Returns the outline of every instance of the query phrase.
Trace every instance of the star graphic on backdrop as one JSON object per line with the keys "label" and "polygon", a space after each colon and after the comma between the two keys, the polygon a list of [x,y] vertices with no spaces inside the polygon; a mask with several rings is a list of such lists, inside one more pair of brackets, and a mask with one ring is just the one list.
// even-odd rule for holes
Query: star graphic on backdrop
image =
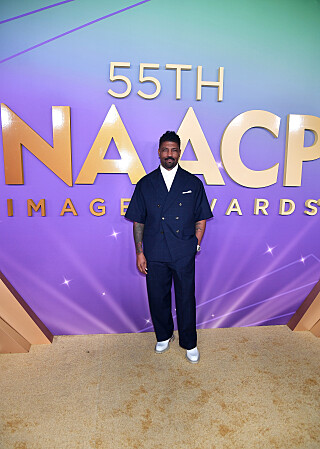
{"label": "star graphic on backdrop", "polygon": [[105,296],[106,294],[106,292],[102,292],[102,296]]}
{"label": "star graphic on backdrop", "polygon": [[268,244],[267,246],[267,250],[264,254],[270,253],[269,254],[273,255],[273,250],[277,247],[270,247]]}
{"label": "star graphic on backdrop", "polygon": [[146,323],[147,324],[151,323],[151,320],[149,319],[145,319]]}
{"label": "star graphic on backdrop", "polygon": [[305,259],[302,255],[300,261],[300,262],[304,263],[305,261]]}
{"label": "star graphic on backdrop", "polygon": [[214,317],[216,315],[212,314],[211,317]]}
{"label": "star graphic on backdrop", "polygon": [[64,277],[64,282],[60,285],[65,285],[69,287],[70,289],[69,284],[71,281],[72,280],[69,280]]}
{"label": "star graphic on backdrop", "polygon": [[114,229],[113,232],[111,235],[108,236],[111,236],[115,238],[116,239],[117,239],[117,235],[121,233],[120,232],[116,232]]}
{"label": "star graphic on backdrop", "polygon": [[218,162],[217,165],[220,170],[221,168],[222,170],[223,166],[222,162]]}

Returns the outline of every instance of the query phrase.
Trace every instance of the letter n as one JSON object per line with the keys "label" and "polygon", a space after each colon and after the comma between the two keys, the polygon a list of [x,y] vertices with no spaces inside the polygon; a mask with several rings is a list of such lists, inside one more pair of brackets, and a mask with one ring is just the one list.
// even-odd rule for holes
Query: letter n
{"label": "letter n", "polygon": [[72,186],[71,138],[70,129],[70,106],[52,106],[53,147],[49,144],[17,115],[4,104],[1,104],[1,113],[5,177],[6,184],[24,184],[23,168],[22,145],[27,149],[35,156],[64,182],[69,186]]}

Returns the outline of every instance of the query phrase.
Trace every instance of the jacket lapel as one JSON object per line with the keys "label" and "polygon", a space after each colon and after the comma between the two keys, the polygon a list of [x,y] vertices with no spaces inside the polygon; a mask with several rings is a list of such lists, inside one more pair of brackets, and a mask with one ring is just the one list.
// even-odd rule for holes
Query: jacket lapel
{"label": "jacket lapel", "polygon": [[157,203],[163,206],[168,195],[168,191],[159,167],[157,168],[159,169],[155,170],[154,175],[152,179],[152,183],[156,193]]}
{"label": "jacket lapel", "polygon": [[177,197],[182,191],[184,187],[185,183],[185,179],[184,172],[181,168],[180,166],[179,166],[173,182],[170,191],[168,192],[166,200],[163,209],[164,211],[168,209],[173,203]]}

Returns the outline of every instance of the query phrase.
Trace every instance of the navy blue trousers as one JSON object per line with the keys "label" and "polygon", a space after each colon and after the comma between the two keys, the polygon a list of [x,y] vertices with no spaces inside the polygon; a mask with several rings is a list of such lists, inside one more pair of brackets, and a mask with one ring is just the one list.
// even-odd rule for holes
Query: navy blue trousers
{"label": "navy blue trousers", "polygon": [[150,312],[157,340],[162,341],[169,339],[172,335],[174,329],[174,325],[172,316],[171,293],[172,279],[174,283],[177,321],[179,336],[179,345],[185,349],[191,349],[197,346],[196,319],[195,284],[195,256],[180,259],[174,262],[161,262],[147,261],[148,273],[146,277]]}

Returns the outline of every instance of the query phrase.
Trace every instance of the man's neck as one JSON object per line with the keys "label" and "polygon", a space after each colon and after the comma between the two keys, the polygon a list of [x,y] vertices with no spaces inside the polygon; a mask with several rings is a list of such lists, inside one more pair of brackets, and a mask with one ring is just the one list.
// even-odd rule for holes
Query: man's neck
{"label": "man's neck", "polygon": [[161,166],[163,170],[164,169],[169,172],[171,172],[173,170],[177,170],[179,164],[177,163],[174,167],[170,168],[167,168],[161,164],[160,163],[160,168]]}

